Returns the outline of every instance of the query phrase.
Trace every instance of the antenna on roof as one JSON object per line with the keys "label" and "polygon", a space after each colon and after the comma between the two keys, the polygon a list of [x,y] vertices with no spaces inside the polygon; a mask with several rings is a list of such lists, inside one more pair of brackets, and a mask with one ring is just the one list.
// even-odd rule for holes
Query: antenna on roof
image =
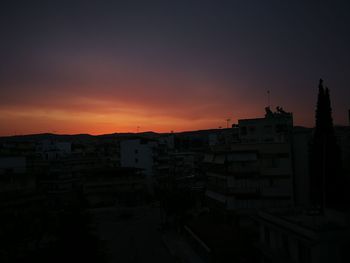
{"label": "antenna on roof", "polygon": [[270,90],[267,90],[267,94],[268,104],[269,109],[271,105],[270,104]]}

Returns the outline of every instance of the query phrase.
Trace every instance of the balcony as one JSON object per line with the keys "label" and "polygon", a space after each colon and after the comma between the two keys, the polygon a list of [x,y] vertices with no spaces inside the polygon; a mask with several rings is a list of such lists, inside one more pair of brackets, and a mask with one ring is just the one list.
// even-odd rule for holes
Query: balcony
{"label": "balcony", "polygon": [[244,166],[232,166],[228,167],[228,172],[234,174],[259,174],[260,170],[258,165],[248,165]]}
{"label": "balcony", "polygon": [[264,196],[287,196],[285,197],[291,196],[291,190],[284,187],[265,187],[261,189],[261,194]]}
{"label": "balcony", "polygon": [[259,190],[257,188],[253,187],[229,187],[231,188],[227,188],[227,193],[232,194],[252,194],[256,195],[259,194]]}

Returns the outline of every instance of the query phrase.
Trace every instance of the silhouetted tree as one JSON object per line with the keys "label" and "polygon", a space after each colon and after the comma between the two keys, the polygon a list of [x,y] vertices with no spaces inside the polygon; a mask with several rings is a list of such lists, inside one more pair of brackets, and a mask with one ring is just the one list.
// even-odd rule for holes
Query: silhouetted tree
{"label": "silhouetted tree", "polygon": [[318,97],[316,111],[316,123],[311,147],[310,166],[310,195],[311,202],[314,206],[321,207],[327,206],[335,208],[340,206],[343,200],[343,196],[340,151],[336,141],[334,130],[330,97],[328,88],[324,89],[322,79],[320,79]]}

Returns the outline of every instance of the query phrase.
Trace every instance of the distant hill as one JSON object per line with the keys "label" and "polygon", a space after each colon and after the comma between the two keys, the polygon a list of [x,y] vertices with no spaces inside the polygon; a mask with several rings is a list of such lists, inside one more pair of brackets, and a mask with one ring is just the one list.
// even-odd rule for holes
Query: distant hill
{"label": "distant hill", "polygon": [[3,136],[0,137],[0,141],[18,141],[16,142],[25,141],[38,141],[45,140],[68,141],[73,141],[90,140],[103,139],[126,138],[143,137],[154,138],[160,135],[158,133],[150,132],[145,132],[143,133],[118,133],[98,135],[82,134],[75,134],[71,135],[67,134],[54,134],[50,133],[34,134],[25,135]]}
{"label": "distant hill", "polygon": [[99,135],[81,134],[55,134],[51,133],[33,134],[24,135],[4,136],[0,136],[0,141],[28,141],[52,140],[63,141],[72,141],[104,139],[123,139],[139,137],[154,139],[160,136],[173,134],[179,136],[204,136],[211,133],[216,133],[221,132],[227,130],[231,130],[224,128],[222,129],[211,129],[190,131],[186,131],[170,133],[158,133],[150,131],[139,133],[116,133]]}

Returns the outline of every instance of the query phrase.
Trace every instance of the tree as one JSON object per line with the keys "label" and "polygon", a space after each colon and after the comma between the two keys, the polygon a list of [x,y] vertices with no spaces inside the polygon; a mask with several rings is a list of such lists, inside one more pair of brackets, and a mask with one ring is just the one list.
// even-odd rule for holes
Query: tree
{"label": "tree", "polygon": [[329,89],[323,87],[323,82],[320,78],[318,97],[316,109],[316,115],[315,126],[311,148],[310,165],[310,197],[312,205],[317,207],[324,208],[325,206],[335,208],[339,207],[343,201],[343,197],[341,165],[340,151],[336,141],[333,123]]}

